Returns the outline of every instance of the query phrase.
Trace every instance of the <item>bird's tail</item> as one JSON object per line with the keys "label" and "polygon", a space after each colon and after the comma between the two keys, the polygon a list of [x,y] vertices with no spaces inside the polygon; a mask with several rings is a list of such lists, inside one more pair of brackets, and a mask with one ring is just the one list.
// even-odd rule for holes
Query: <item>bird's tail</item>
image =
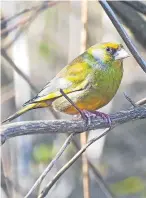
{"label": "bird's tail", "polygon": [[34,103],[32,104],[30,104],[24,107],[18,111],[14,114],[12,115],[2,122],[3,123],[7,122],[8,120],[9,122],[23,114],[28,111],[37,107],[35,106],[38,104]]}

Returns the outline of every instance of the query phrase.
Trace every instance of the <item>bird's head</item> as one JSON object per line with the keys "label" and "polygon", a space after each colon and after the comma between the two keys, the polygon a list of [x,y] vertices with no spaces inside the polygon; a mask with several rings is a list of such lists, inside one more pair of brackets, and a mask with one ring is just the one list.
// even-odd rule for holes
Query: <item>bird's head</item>
{"label": "bird's head", "polygon": [[110,63],[117,62],[121,61],[129,56],[129,55],[126,51],[121,44],[114,42],[109,42],[105,43],[101,43],[93,46],[88,50],[89,54],[93,56],[96,60],[105,64]]}

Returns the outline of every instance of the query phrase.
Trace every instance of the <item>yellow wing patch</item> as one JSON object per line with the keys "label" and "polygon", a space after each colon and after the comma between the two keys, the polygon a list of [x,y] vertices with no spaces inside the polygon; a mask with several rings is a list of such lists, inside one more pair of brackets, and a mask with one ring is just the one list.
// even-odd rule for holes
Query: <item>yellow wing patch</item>
{"label": "yellow wing patch", "polygon": [[87,86],[90,73],[90,67],[87,63],[83,62],[82,63],[80,58],[80,62],[74,60],[71,64],[62,69],[56,77],[49,82],[39,94],[27,103],[25,104],[35,103],[52,99],[62,96],[61,92],[60,94],[60,89],[62,89],[66,94],[77,91],[83,89]]}

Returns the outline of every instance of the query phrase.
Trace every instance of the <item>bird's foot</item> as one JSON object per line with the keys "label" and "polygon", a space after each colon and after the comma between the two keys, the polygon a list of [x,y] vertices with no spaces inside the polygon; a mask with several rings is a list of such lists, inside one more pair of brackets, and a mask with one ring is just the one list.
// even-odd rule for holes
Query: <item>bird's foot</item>
{"label": "bird's foot", "polygon": [[109,125],[110,129],[111,128],[111,124],[112,124],[111,120],[108,114],[102,112],[96,111],[92,111],[82,110],[81,113],[82,111],[81,117],[82,115],[83,121],[84,119],[87,125],[88,125],[92,124],[91,123],[92,118],[96,118],[98,116],[102,118],[102,119],[107,121]]}
{"label": "bird's foot", "polygon": [[97,115],[95,116],[97,116],[101,117],[104,121],[105,119],[109,125],[110,129],[112,124],[112,123],[111,119],[108,114],[101,112],[96,110],[96,111],[93,112]]}

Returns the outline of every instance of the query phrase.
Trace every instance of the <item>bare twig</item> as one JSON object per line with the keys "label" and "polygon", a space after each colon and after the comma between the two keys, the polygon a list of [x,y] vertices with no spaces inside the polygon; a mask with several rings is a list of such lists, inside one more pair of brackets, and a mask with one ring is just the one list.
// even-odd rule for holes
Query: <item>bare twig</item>
{"label": "bare twig", "polygon": [[25,17],[15,24],[11,26],[4,29],[2,29],[1,33],[2,39],[4,35],[8,33],[10,33],[16,29],[20,26],[24,25],[25,24],[29,21],[30,17],[31,16],[25,16]]}
{"label": "bare twig", "polygon": [[79,112],[83,119],[84,119],[84,114],[82,112],[73,102],[67,95],[67,93],[66,95],[62,89],[60,89],[60,93],[65,97],[67,101],[69,101],[74,108]]}
{"label": "bare twig", "polygon": [[[84,146],[79,150],[75,156],[73,156],[73,158],[62,167],[53,178],[46,186],[42,191],[38,197],[39,198],[43,198],[47,195],[49,191],[52,187],[54,185],[67,169],[69,169],[70,166],[85,152],[88,147],[96,141],[103,137],[104,136],[112,129],[116,126],[114,124],[111,128],[105,129],[103,133],[99,136],[96,137],[92,139]],[[139,103],[141,102],[136,102]],[[134,107],[137,108],[139,107]],[[146,114],[145,117],[146,119]]]}
{"label": "bare twig", "polygon": [[137,62],[146,74],[146,63],[142,58],[136,48],[133,44],[128,35],[117,18],[115,14],[109,5],[106,0],[99,0],[99,2],[111,20],[111,21],[115,27],[122,38],[125,42],[127,46],[131,52],[132,54],[135,58]]}
{"label": "bare twig", "polygon": [[34,21],[39,13],[40,12],[36,11],[29,17],[29,20],[24,24],[23,25],[16,33],[14,37],[11,41],[6,44],[5,45],[2,49],[5,49],[6,50],[11,47],[20,36],[27,28],[28,30],[28,28],[33,21],[33,19]]}
{"label": "bare twig", "polygon": [[4,49],[1,49],[1,54],[7,61],[16,72],[28,83],[32,90],[33,91],[35,92],[33,93],[37,93],[38,91],[29,78],[19,69],[7,53]]}
{"label": "bare twig", "polygon": [[77,152],[71,159],[71,160],[68,161],[57,173],[53,178],[47,185],[43,190],[38,197],[39,198],[44,198],[52,187],[58,180],[61,176],[75,161],[85,152],[88,147],[96,141],[98,140],[107,134],[111,129],[112,128],[108,129],[110,128],[106,129],[105,129],[101,135],[96,137],[92,139]]}
{"label": "bare twig", "polygon": [[130,103],[133,107],[136,107],[138,105],[127,95],[124,91],[124,95],[125,97]]}
{"label": "bare twig", "polygon": [[25,197],[26,198],[28,198],[36,188],[40,183],[41,185],[41,183],[46,176],[47,174],[52,168],[63,153],[72,140],[72,139],[74,135],[74,133],[72,133],[66,140],[58,152],[54,158],[47,167],[36,181],[35,183],[29,191]]}
{"label": "bare twig", "polygon": [[[108,1],[108,3],[111,7],[113,10],[121,20],[126,27],[132,32],[132,34],[139,43],[145,48],[146,48],[146,33],[145,35],[146,29],[146,22],[143,16],[136,12],[133,8],[126,5],[126,1],[123,1],[125,2],[117,1]],[[127,1],[128,2],[132,4],[137,1]],[[134,20],[134,24],[133,22]]]}
{"label": "bare twig", "polygon": [[57,1],[52,2],[54,1],[45,1],[47,2],[43,2],[41,6],[38,7],[38,5],[35,10],[34,9],[32,15],[28,18],[27,23],[26,21],[24,25],[23,23],[23,26],[18,30],[13,39],[14,40],[12,40],[2,48],[7,49],[11,47],[19,37],[30,25],[36,18],[40,13],[48,8],[53,6],[57,3],[59,2]]}
{"label": "bare twig", "polygon": [[[89,167],[93,174],[94,174],[95,178],[95,180],[99,186],[99,187],[105,195],[107,198],[114,198],[114,196],[110,190],[108,186],[104,181],[100,173],[99,172],[94,166],[91,162],[90,159],[86,159],[88,160]],[[80,150],[80,147],[77,142],[73,139],[72,142],[76,149],[79,150]]]}
{"label": "bare twig", "polygon": [[142,105],[146,104],[146,98],[144,98],[142,99],[137,102],[136,101],[136,105]]}
{"label": "bare twig", "polygon": [[[5,18],[1,20],[1,25],[4,25],[2,24],[7,23],[17,18],[18,17],[22,16],[24,14],[32,11],[38,9],[38,5],[36,6],[34,6],[30,8],[25,9],[17,13],[10,17]],[[46,3],[48,3],[48,1],[43,2]]]}
{"label": "bare twig", "polygon": [[[21,71],[16,65],[11,58],[7,53],[5,49],[1,49],[1,54],[4,58],[16,72],[27,82],[32,90],[33,93],[36,94],[38,93],[37,87],[33,84],[29,78],[24,74],[25,73]],[[58,119],[58,116],[54,110],[50,108],[51,109],[49,109],[56,119]]]}
{"label": "bare twig", "polygon": [[[84,120],[58,120],[38,121],[27,121],[9,124],[3,125],[1,129],[2,132],[1,137],[1,142],[3,145],[5,141],[13,137],[25,135],[34,134],[46,134],[50,133],[54,134],[59,133],[65,133],[67,130],[70,134],[73,133],[80,133],[87,130],[93,130],[101,128],[105,128],[109,127],[109,124],[104,120],[100,118],[94,118],[91,120],[91,124],[87,126]],[[146,106],[138,106],[135,108],[131,108],[124,111],[121,111],[110,115],[110,118],[112,122],[112,126],[119,124],[125,123],[133,120],[146,118]]]}

